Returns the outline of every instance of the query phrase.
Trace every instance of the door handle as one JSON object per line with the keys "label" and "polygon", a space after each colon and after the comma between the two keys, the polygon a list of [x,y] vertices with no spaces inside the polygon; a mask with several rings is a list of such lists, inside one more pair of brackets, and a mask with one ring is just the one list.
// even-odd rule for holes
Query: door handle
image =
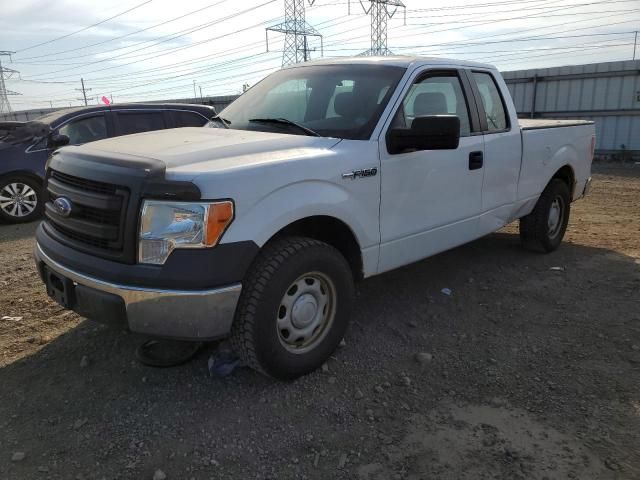
{"label": "door handle", "polygon": [[474,151],[469,154],[469,170],[473,170],[480,169],[483,167],[483,152],[481,151]]}

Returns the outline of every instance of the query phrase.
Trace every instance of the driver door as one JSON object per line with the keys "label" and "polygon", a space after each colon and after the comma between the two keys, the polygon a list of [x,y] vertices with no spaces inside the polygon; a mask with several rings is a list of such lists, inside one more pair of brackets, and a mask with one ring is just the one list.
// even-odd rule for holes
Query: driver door
{"label": "driver door", "polygon": [[438,115],[456,115],[460,118],[461,136],[458,148],[453,150],[428,150],[390,154],[385,140],[380,141],[381,173],[381,201],[380,218],[381,240],[379,272],[389,270],[421,259],[464,243],[478,237],[478,218],[482,208],[483,167],[482,162],[484,146],[475,106],[466,75],[455,69],[419,71],[403,95],[403,99],[386,128],[410,128],[415,116]]}

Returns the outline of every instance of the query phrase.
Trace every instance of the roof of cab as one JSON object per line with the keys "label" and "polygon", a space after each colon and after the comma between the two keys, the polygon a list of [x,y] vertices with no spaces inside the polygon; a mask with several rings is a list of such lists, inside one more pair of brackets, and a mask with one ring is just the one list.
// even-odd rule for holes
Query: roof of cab
{"label": "roof of cab", "polygon": [[489,64],[462,60],[437,57],[393,55],[394,56],[359,56],[345,57],[325,58],[312,61],[301,64],[296,64],[287,68],[294,68],[303,66],[324,65],[357,64],[376,64],[402,67],[407,68],[412,66],[435,65],[451,65],[489,69],[495,70],[496,67]]}

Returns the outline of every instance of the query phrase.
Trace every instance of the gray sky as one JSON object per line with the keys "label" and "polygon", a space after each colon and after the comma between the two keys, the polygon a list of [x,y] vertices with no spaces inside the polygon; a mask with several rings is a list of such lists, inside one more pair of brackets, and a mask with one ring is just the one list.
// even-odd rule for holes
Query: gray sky
{"label": "gray sky", "polygon": [[[94,2],[75,0],[0,0],[2,7],[0,22],[0,50],[16,51],[12,58],[2,57],[3,65],[21,72],[6,82],[7,88],[23,95],[9,97],[14,110],[41,107],[79,105],[80,77],[84,78],[92,102],[103,95],[112,96],[115,102],[193,97],[193,80],[205,96],[238,93],[245,83],[252,84],[280,66],[283,35],[269,33],[270,52],[266,52],[265,27],[283,21],[284,0],[118,0],[111,2]],[[511,70],[632,59],[635,30],[640,29],[640,2],[636,0],[404,0],[406,7],[406,26],[402,9],[389,20],[388,45],[395,53],[432,55],[482,61],[494,64],[503,70]],[[354,55],[369,49],[369,16],[364,13],[359,0],[351,0],[351,16],[347,0],[316,0],[313,6],[307,6],[307,21],[324,35],[324,57]],[[311,38],[312,58],[320,58],[320,41]],[[98,26],[85,28],[100,21]]]}

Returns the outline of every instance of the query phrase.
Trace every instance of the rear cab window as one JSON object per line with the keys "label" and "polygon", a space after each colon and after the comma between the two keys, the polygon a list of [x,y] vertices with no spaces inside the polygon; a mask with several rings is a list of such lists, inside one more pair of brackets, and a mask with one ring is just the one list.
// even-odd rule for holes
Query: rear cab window
{"label": "rear cab window", "polygon": [[487,133],[494,133],[508,130],[509,126],[508,117],[506,113],[506,108],[502,96],[493,76],[487,72],[483,72],[473,71],[472,75],[477,87],[482,103],[487,124]]}

